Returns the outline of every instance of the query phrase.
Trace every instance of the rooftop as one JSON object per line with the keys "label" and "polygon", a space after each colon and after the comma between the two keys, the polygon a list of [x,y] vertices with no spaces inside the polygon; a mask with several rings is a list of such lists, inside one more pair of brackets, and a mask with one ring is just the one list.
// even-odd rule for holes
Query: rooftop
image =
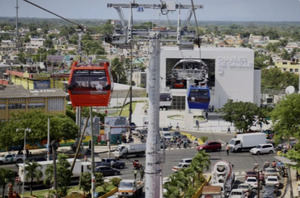
{"label": "rooftop", "polygon": [[24,89],[21,85],[8,85],[1,88],[0,89],[0,98],[4,99],[5,98],[20,98],[39,97],[65,97],[66,95],[66,94],[63,90],[57,89],[46,89],[32,90],[28,90]]}

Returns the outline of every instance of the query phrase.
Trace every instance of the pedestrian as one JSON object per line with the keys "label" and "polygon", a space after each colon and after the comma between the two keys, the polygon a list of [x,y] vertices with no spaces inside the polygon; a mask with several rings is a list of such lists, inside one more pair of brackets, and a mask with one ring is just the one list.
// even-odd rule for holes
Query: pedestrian
{"label": "pedestrian", "polygon": [[228,127],[227,132],[227,133],[231,133],[231,131],[230,127]]}
{"label": "pedestrian", "polygon": [[137,174],[137,170],[135,168],[134,173],[134,178],[136,181]]}
{"label": "pedestrian", "polygon": [[206,110],[205,115],[207,121],[208,119],[208,112]]}
{"label": "pedestrian", "polygon": [[228,157],[229,154],[229,146],[227,142],[226,147],[226,151]]}
{"label": "pedestrian", "polygon": [[144,176],[144,168],[141,164],[140,173],[140,180],[143,180]]}
{"label": "pedestrian", "polygon": [[196,125],[198,131],[199,129],[199,120],[196,120]]}

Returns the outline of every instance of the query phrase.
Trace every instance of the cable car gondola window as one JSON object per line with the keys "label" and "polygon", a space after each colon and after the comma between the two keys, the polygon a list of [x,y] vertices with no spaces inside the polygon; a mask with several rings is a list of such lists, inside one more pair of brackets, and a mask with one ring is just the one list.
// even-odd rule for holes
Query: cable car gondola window
{"label": "cable car gondola window", "polygon": [[105,70],[75,70],[73,74],[73,79],[71,85],[72,83],[73,88],[84,88],[91,89],[102,90],[107,84],[107,79],[106,75]]}

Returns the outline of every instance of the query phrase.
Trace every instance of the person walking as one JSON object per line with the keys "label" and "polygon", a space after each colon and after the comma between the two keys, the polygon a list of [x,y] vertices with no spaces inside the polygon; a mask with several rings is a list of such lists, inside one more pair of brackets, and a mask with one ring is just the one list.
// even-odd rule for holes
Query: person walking
{"label": "person walking", "polygon": [[136,181],[137,175],[137,170],[135,168],[134,173],[134,178]]}
{"label": "person walking", "polygon": [[144,176],[144,168],[141,164],[140,173],[140,180],[143,180]]}
{"label": "person walking", "polygon": [[227,157],[229,154],[229,146],[227,142],[226,144],[226,149]]}

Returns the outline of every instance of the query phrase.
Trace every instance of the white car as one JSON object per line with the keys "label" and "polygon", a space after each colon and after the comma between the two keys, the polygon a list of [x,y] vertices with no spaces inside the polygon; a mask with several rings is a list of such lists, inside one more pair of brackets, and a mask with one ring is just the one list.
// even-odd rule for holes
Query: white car
{"label": "white car", "polygon": [[275,153],[275,150],[272,144],[260,144],[254,148],[253,147],[250,151],[250,153],[257,155],[256,154],[260,155],[258,154],[266,154],[271,153],[269,154],[274,153]]}
{"label": "white car", "polygon": [[242,189],[233,189],[231,192],[229,197],[232,198],[246,198],[246,196]]}
{"label": "white car", "polygon": [[171,141],[173,137],[169,131],[163,131],[161,134],[163,139],[164,138],[166,140]]}
{"label": "white car", "polygon": [[247,184],[251,187],[253,188],[257,188],[258,186],[258,182],[256,177],[247,177],[246,181],[244,182]]}
{"label": "white car", "polygon": [[265,177],[271,176],[275,176],[279,177],[279,172],[274,168],[266,168],[264,172]]}
{"label": "white car", "polygon": [[192,160],[192,158],[184,158],[178,163],[187,163],[191,164]]}
{"label": "white car", "polygon": [[241,189],[246,195],[250,194],[250,186],[249,185],[245,183],[240,183],[242,184],[239,184],[237,189]]}
{"label": "white car", "polygon": [[265,184],[268,185],[272,185],[279,186],[279,180],[277,176],[268,176],[265,180]]}
{"label": "white car", "polygon": [[174,166],[172,169],[172,171],[176,172],[181,169],[184,168],[186,168],[190,166],[190,163],[179,163],[178,166]]}

